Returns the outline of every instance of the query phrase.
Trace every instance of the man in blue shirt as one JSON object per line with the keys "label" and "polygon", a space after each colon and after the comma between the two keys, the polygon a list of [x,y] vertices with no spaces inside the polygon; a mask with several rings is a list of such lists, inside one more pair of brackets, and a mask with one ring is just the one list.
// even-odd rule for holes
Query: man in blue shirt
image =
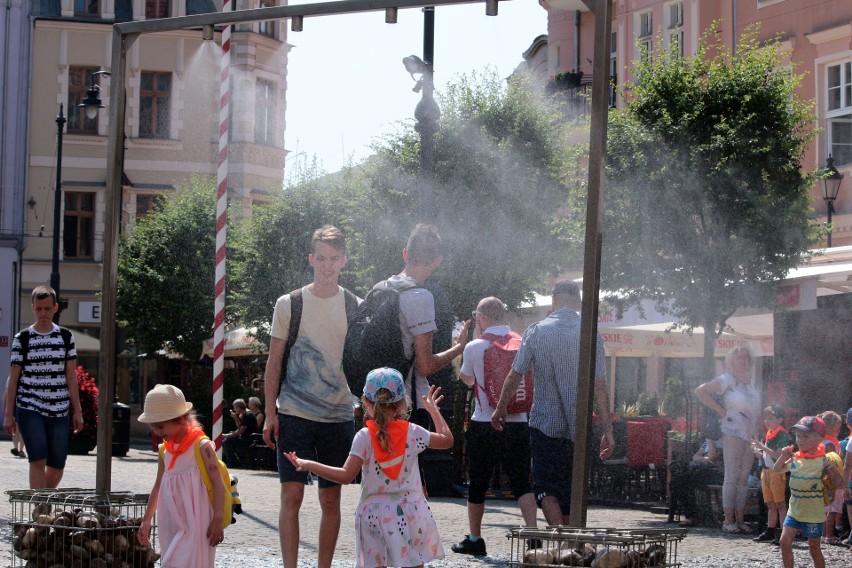
{"label": "man in blue shirt", "polygon": [[[507,406],[523,376],[531,367],[533,372],[534,392],[529,424],[535,497],[549,525],[569,525],[574,435],[576,424],[576,407],[580,344],[580,318],[577,312],[581,308],[580,290],[573,281],[560,281],[555,284],[552,294],[552,313],[545,319],[530,326],[524,334],[522,343],[503,388],[500,399],[492,416],[492,425],[501,432],[507,417]],[[604,339],[597,335],[595,398],[600,414],[604,433],[601,443],[601,459],[609,459],[614,447],[614,442],[605,373]]]}

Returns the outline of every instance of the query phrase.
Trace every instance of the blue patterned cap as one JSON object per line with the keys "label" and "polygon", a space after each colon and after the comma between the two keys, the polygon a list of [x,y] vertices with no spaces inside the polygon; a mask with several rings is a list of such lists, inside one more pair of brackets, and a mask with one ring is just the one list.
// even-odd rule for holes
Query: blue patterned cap
{"label": "blue patterned cap", "polygon": [[846,417],[846,424],[851,430],[852,428],[852,407],[850,407],[847,412]]}
{"label": "blue patterned cap", "polygon": [[402,375],[396,369],[384,367],[375,369],[368,373],[363,391],[364,397],[371,402],[376,402],[376,398],[379,390],[383,388],[388,390],[391,394],[390,402],[398,402],[405,399],[405,388]]}

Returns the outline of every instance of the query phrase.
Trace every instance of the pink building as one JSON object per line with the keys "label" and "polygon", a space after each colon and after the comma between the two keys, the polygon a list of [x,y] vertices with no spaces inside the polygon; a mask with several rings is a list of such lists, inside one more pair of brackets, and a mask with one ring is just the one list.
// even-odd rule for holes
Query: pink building
{"label": "pink building", "polygon": [[[719,32],[724,42],[735,50],[735,40],[754,24],[760,24],[760,38],[765,39],[780,36],[783,48],[789,52],[789,59],[805,77],[800,87],[800,97],[815,100],[816,126],[822,130],[804,158],[804,167],[824,166],[829,155],[834,159],[835,166],[844,177],[834,208],[832,246],[852,245],[852,3],[848,0],[734,0],[717,2],[704,0],[614,0],[612,11],[613,17],[609,73],[616,84],[631,80],[630,63],[638,58],[642,44],[653,50],[677,48],[687,57],[695,53],[701,34],[715,21],[719,21]],[[594,38],[594,15],[581,0],[540,0],[540,4],[548,11],[548,75],[582,71],[585,80],[591,75]],[[818,215],[826,215],[827,207],[823,197],[823,184],[819,183],[812,189],[814,209]]]}

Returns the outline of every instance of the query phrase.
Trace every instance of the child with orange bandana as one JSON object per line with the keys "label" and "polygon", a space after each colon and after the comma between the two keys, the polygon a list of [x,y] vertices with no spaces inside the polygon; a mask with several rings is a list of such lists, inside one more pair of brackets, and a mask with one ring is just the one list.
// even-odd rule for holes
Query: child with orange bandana
{"label": "child with orange bandana", "polygon": [[776,404],[765,408],[762,414],[767,429],[765,441],[753,440],[752,445],[758,452],[758,457],[761,462],[761,482],[763,498],[768,510],[767,527],[765,531],[753,540],[757,542],[765,542],[770,541],[776,544],[780,544],[781,526],[787,514],[786,501],[786,494],[787,482],[785,472],[774,472],[772,467],[781,454],[782,449],[792,444],[792,439],[782,424],[786,415],[785,410]]}
{"label": "child with orange bandana", "polygon": [[[185,400],[183,392],[175,386],[160,384],[146,394],[143,413],[138,417],[139,422],[148,425],[153,433],[164,441],[160,454],[155,482],[150,494],[146,511],[137,534],[138,544],[144,547],[150,546],[149,535],[155,511],[157,514],[161,557],[160,568],[214,568],[216,546],[222,543],[224,536],[223,514],[225,495],[225,488],[218,470],[218,460],[213,443],[206,437],[196,417],[191,403]],[[212,484],[213,504],[210,499],[195,452],[198,445],[207,474]]]}
{"label": "child with orange bandana", "polygon": [[[825,423],[817,416],[806,416],[792,427],[799,450],[794,453],[794,446],[789,446],[783,449],[773,468],[775,472],[791,471],[789,484],[791,492],[788,512],[780,540],[783,564],[784,568],[794,568],[794,562],[792,546],[794,537],[799,530],[807,540],[809,550],[815,568],[825,568],[825,561],[821,548],[820,538],[823,533],[825,517],[823,498],[824,476],[828,476],[836,488],[843,483],[843,477],[837,464],[840,460],[836,453],[827,454],[822,442],[826,432]],[[838,459],[829,459],[830,455]]]}
{"label": "child with orange bandana", "polygon": [[422,396],[422,406],[429,414],[435,425],[434,433],[406,420],[411,410],[402,376],[396,369],[381,368],[372,370],[367,376],[362,399],[366,413],[366,427],[356,433],[349,456],[341,469],[313,461],[300,459],[293,452],[284,454],[299,471],[309,471],[336,483],[347,484],[362,472],[362,492],[355,516],[356,536],[356,568],[394,567],[421,567],[427,562],[445,557],[439,533],[424,493],[417,461],[418,454],[428,448],[447,449],[453,446],[453,436],[437,405],[443,399],[439,387],[431,386],[427,395]]}

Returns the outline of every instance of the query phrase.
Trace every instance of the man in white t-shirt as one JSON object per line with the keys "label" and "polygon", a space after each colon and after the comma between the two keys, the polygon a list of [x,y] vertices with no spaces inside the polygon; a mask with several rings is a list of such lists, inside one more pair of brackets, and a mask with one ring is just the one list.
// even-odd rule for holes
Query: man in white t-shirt
{"label": "man in white t-shirt", "polygon": [[[352,398],[341,364],[344,342],[348,327],[348,317],[360,300],[338,285],[339,274],[346,264],[344,235],[334,226],[324,226],[313,233],[308,261],[314,272],[313,283],[277,299],[270,333],[271,338],[264,385],[266,417],[263,428],[264,441],[277,452],[279,477],[281,484],[281,506],[279,516],[279,534],[284,568],[297,568],[299,546],[299,512],[308,478],[306,472],[298,472],[284,456],[284,452],[296,452],[299,458],[315,460],[336,467],[342,466],[348,455],[354,435],[354,418]],[[321,507],[321,519],[317,550],[317,568],[330,568],[341,522],[340,502],[341,486],[320,477],[318,494]],[[291,318],[300,322],[291,329]]]}
{"label": "man in white t-shirt", "polygon": [[[441,239],[436,227],[432,225],[418,224],[413,230],[402,253],[405,267],[401,273],[390,277],[387,281],[389,287],[399,289],[414,285],[418,287],[401,290],[399,300],[400,323],[405,354],[407,358],[414,357],[414,365],[406,380],[406,388],[413,401],[414,408],[419,408],[419,398],[428,393],[429,385],[426,377],[441,369],[461,354],[467,342],[468,333],[471,322],[465,320],[462,330],[453,346],[441,353],[433,353],[432,338],[436,330],[434,298],[430,291],[422,287],[424,283],[440,265],[443,259],[441,248]],[[416,386],[415,393],[411,392],[411,376],[412,372]]]}
{"label": "man in white t-shirt", "polygon": [[466,345],[460,375],[461,380],[469,387],[474,387],[475,409],[468,423],[466,438],[469,475],[469,485],[467,507],[470,533],[459,543],[452,546],[453,552],[478,556],[486,555],[485,541],[481,537],[481,527],[484,510],[485,495],[489,487],[496,465],[500,464],[503,472],[507,474],[513,494],[517,501],[526,527],[536,527],[536,503],[530,484],[530,440],[526,412],[507,414],[503,429],[500,433],[491,426],[491,418],[494,410],[486,394],[485,375],[485,352],[493,343],[487,339],[482,339],[482,335],[505,336],[511,333],[510,327],[504,324],[505,305],[497,297],[489,297],[480,301],[475,312],[475,339]]}

